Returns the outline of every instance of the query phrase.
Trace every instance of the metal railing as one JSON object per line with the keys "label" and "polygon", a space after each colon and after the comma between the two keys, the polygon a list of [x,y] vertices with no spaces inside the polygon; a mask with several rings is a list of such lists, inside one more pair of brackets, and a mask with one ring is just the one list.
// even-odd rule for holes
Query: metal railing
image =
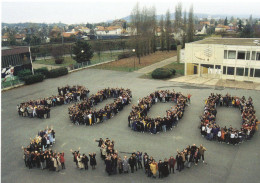
{"label": "metal railing", "polygon": [[4,89],[9,87],[13,87],[17,85],[24,84],[24,81],[21,80],[17,78],[16,79],[12,79],[7,81],[2,80],[1,83],[1,89]]}

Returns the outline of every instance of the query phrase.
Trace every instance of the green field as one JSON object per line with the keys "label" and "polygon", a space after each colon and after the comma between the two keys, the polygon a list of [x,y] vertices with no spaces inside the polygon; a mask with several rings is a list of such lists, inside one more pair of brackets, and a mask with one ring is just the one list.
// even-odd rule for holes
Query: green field
{"label": "green field", "polygon": [[[118,55],[122,52],[112,52],[112,54],[110,53],[101,53],[100,56],[96,53],[94,53],[94,55],[92,59],[91,60],[91,64],[95,64],[111,60],[114,60],[118,58]],[[61,64],[56,64],[54,59],[47,59],[37,60],[32,63],[34,63],[47,65],[60,66],[65,66],[65,67],[73,64],[73,65],[78,63],[75,60],[69,56],[65,57],[64,58],[64,62]]]}

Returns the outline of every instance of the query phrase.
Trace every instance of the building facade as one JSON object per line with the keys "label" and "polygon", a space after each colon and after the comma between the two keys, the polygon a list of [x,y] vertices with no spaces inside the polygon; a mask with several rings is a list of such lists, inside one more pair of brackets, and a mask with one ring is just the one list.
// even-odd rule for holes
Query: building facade
{"label": "building facade", "polygon": [[202,40],[185,44],[185,55],[183,60],[185,64],[185,75],[192,75],[205,76],[214,78],[225,79],[229,79],[241,81],[247,81],[260,82],[260,39],[254,38],[210,38]]}

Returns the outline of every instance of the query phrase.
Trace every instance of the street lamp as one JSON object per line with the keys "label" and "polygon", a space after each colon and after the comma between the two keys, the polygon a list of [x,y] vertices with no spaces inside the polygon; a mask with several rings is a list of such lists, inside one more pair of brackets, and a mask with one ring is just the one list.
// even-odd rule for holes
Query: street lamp
{"label": "street lamp", "polygon": [[[135,69],[135,56],[134,57],[134,71]],[[134,49],[131,51],[135,54],[135,49]]]}

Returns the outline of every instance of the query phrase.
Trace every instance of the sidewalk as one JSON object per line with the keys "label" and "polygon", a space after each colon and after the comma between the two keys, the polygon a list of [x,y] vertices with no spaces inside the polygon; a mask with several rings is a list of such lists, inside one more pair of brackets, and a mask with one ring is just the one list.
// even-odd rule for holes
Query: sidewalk
{"label": "sidewalk", "polygon": [[182,83],[200,85],[215,86],[225,88],[233,88],[251,90],[259,90],[260,92],[260,83],[246,82],[241,81],[225,80],[220,79],[203,77],[199,77],[196,75],[187,75],[189,76],[184,76],[167,80],[169,81]]}
{"label": "sidewalk", "polygon": [[134,72],[138,73],[142,73],[144,74],[149,73],[156,69],[156,68],[160,68],[166,65],[168,65],[172,63],[177,61],[177,56],[176,56],[169,58],[159,62],[146,67],[140,69]]}

